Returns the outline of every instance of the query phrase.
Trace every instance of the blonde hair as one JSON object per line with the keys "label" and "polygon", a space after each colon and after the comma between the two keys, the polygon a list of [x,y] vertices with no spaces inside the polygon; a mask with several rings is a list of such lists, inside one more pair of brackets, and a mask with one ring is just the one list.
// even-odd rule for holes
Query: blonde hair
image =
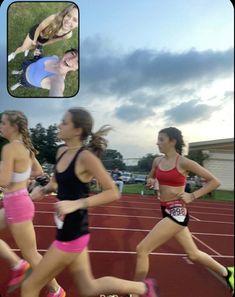
{"label": "blonde hair", "polygon": [[68,6],[55,16],[55,18],[42,32],[42,37],[48,39],[52,39],[59,31],[62,28],[63,24],[64,17],[73,9],[75,8],[78,9],[76,5],[74,4],[72,4]]}
{"label": "blonde hair", "polygon": [[105,150],[106,150],[108,143],[104,136],[105,136],[112,130],[111,126],[107,125],[102,126],[97,132],[93,133],[92,130],[94,122],[92,117],[90,113],[86,110],[82,108],[72,108],[67,111],[72,115],[72,121],[74,125],[75,128],[81,128],[82,130],[81,139],[84,143],[84,147],[85,147],[92,152],[98,157],[100,158]]}
{"label": "blonde hair", "polygon": [[6,115],[11,125],[16,125],[18,128],[19,133],[22,135],[22,139],[25,146],[30,152],[30,156],[36,155],[38,152],[34,147],[31,141],[28,126],[28,122],[27,118],[23,112],[11,110],[12,111],[4,111],[2,114]]}

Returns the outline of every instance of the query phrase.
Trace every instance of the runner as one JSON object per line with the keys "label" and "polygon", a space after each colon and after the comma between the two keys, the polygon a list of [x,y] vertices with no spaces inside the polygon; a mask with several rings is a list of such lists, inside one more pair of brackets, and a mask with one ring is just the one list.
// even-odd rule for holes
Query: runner
{"label": "runner", "polygon": [[72,4],[67,7],[57,14],[51,15],[44,20],[39,24],[34,25],[30,30],[25,39],[22,45],[13,52],[8,56],[8,62],[14,59],[17,54],[24,52],[27,57],[29,50],[34,48],[37,46],[43,46],[54,43],[59,41],[68,39],[72,37],[72,31],[78,27],[79,19],[78,7],[74,4]]}
{"label": "runner", "polygon": [[18,71],[14,70],[13,69],[12,74],[16,75],[20,75],[20,80],[9,89],[15,90],[19,87],[23,87],[30,88],[35,87],[49,90],[49,97],[62,97],[64,92],[65,86],[65,78],[69,71],[78,71],[78,50],[72,48],[64,53],[63,57],[61,58],[54,56],[45,57],[41,56],[41,52],[38,50],[35,51],[35,55],[33,59],[29,60],[25,60],[22,65],[22,69]]}
{"label": "runner", "polygon": [[20,286],[22,282],[26,277],[30,266],[28,262],[22,259],[15,254],[7,244],[7,243],[2,240],[0,240],[0,257],[6,260],[9,264],[11,268],[12,272],[17,274],[17,277],[12,277],[8,284],[8,292],[14,291],[14,290]]}
{"label": "runner", "polygon": [[[59,138],[65,142],[65,146],[60,147],[57,154],[57,162],[54,176],[47,186],[35,188],[31,194],[33,199],[40,199],[47,193],[57,191],[59,202],[56,203],[56,208],[55,221],[57,225],[57,234],[56,239],[49,248],[42,260],[29,278],[23,283],[22,290],[22,297],[38,297],[41,290],[48,281],[53,277],[57,275],[67,267],[72,274],[79,292],[81,296],[97,296],[103,294],[116,293],[125,294],[131,292],[140,295],[152,297],[157,297],[155,285],[155,281],[151,279],[147,279],[140,282],[127,281],[112,277],[106,277],[95,279],[92,275],[88,250],[88,244],[90,239],[90,235],[88,223],[88,208],[106,204],[118,199],[120,195],[115,185],[99,159],[108,144],[104,137],[109,132],[110,127],[104,126],[96,133],[92,132],[93,124],[93,120],[90,114],[86,110],[79,108],[72,108],[65,113],[62,122],[59,126]],[[94,176],[101,185],[103,192],[89,197],[88,184]]]}
{"label": "runner", "polygon": [[[187,226],[189,221],[189,214],[186,205],[201,197],[217,188],[220,184],[217,178],[204,168],[195,162],[182,156],[182,152],[184,144],[183,137],[180,130],[171,127],[159,131],[157,146],[158,145],[160,151],[164,156],[155,158],[148,180],[148,186],[153,186],[156,177],[159,183],[160,198],[161,202],[161,207],[163,218],[143,240],[137,247],[137,262],[134,280],[140,281],[146,278],[149,270],[149,254],[173,237],[178,241],[192,261],[197,262],[217,273],[224,278],[233,292],[234,288],[234,267],[225,267],[213,259],[212,257],[198,249]],[[207,180],[207,184],[192,193],[186,193],[185,190],[186,177],[189,171]]]}
{"label": "runner", "polygon": [[[26,117],[21,111],[4,111],[1,116],[0,131],[1,135],[10,142],[4,145],[1,153],[0,186],[4,188],[4,195],[3,202],[5,213],[1,211],[1,215],[5,215],[6,220],[10,231],[25,260],[29,263],[22,261],[19,266],[12,270],[12,278],[9,284],[9,290],[12,290],[11,285],[17,283],[17,279],[22,277],[22,271],[27,270],[31,266],[33,270],[38,264],[42,257],[37,251],[35,232],[32,221],[34,216],[34,205],[27,191],[27,187],[30,176],[36,176],[40,175],[44,172],[35,157],[37,152],[33,146],[30,139],[28,127],[28,122]],[[51,281],[51,277],[48,286],[50,291],[46,297],[61,297],[65,296],[63,289],[59,286],[55,280]]]}

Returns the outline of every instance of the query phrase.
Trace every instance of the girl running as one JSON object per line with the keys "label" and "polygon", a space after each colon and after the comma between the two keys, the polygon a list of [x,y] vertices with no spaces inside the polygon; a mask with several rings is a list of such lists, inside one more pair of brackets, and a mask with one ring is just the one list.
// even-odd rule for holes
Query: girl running
{"label": "girl running", "polygon": [[14,290],[19,287],[22,282],[27,275],[27,271],[29,271],[29,263],[24,260],[18,257],[11,249],[7,244],[7,243],[2,240],[0,240],[0,257],[7,261],[10,265],[12,272],[16,272],[17,273],[17,277],[12,277],[8,284],[8,292],[10,292]]}
{"label": "girl running", "polygon": [[[173,237],[178,241],[192,261],[197,262],[209,268],[220,275],[225,278],[230,288],[234,290],[234,268],[225,267],[216,261],[210,256],[204,252],[200,251],[197,247],[187,226],[189,221],[189,215],[186,204],[191,203],[197,199],[217,188],[220,184],[217,178],[204,168],[195,162],[185,157],[181,156],[184,143],[181,131],[173,127],[160,130],[157,144],[161,153],[163,153],[164,157],[157,157],[154,161],[148,180],[148,185],[153,187],[156,177],[159,183],[161,207],[163,218],[144,239],[137,247],[137,263],[134,280],[139,281],[144,280],[149,270],[149,254]],[[192,193],[188,193],[184,192],[186,179],[188,172],[194,173],[198,176],[200,176],[207,180],[207,184]]]}
{"label": "girl running", "polygon": [[[12,270],[12,279],[9,284],[14,284],[21,275],[23,270],[27,270],[30,266],[34,269],[40,261],[42,257],[37,251],[35,232],[32,221],[34,216],[34,205],[28,194],[27,187],[30,176],[37,176],[43,173],[42,169],[35,157],[36,151],[31,142],[29,135],[27,119],[23,113],[18,111],[6,111],[2,113],[0,127],[0,134],[10,142],[3,147],[1,154],[0,187],[4,187],[4,194],[3,203],[5,212],[5,217],[9,228],[15,241],[21,252],[23,257],[26,261],[21,262],[16,268]],[[50,290],[47,297],[57,296],[61,297],[65,296],[63,289],[59,286],[55,280],[51,281],[48,286]]]}
{"label": "girl running", "polygon": [[37,46],[43,46],[54,43],[59,41],[68,39],[72,37],[72,31],[78,27],[79,17],[78,7],[74,4],[72,4],[67,7],[57,14],[51,15],[44,20],[39,24],[34,25],[30,30],[25,39],[22,45],[13,52],[8,56],[8,62],[14,59],[18,53],[25,52],[25,56],[27,56],[29,51]]}
{"label": "girl running", "polygon": [[[29,278],[23,283],[22,290],[22,297],[38,297],[41,290],[50,279],[58,274],[67,267],[73,275],[78,291],[81,296],[97,296],[101,294],[118,293],[124,294],[131,292],[142,296],[157,297],[154,279],[148,279],[138,282],[129,281],[111,277],[105,277],[98,279],[94,279],[91,269],[88,248],[90,237],[88,223],[88,208],[106,204],[118,199],[120,195],[114,183],[100,161],[99,158],[106,147],[107,143],[104,137],[109,131],[111,127],[105,126],[95,133],[92,132],[93,124],[93,120],[90,114],[86,110],[79,108],[72,108],[65,113],[62,122],[59,126],[59,138],[65,142],[65,146],[59,147],[57,155],[57,162],[54,176],[47,186],[35,188],[31,195],[33,199],[40,199],[47,193],[55,192],[57,190],[59,202],[56,203],[56,208],[55,221],[57,225],[57,234],[56,239],[52,244],[40,263]],[[93,176],[97,179],[103,191],[96,195],[89,197],[88,183],[92,180]]]}

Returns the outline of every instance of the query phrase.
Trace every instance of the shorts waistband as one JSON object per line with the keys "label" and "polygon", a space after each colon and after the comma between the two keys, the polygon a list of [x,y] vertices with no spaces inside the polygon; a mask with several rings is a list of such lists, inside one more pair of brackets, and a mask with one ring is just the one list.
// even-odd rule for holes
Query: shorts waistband
{"label": "shorts waistband", "polygon": [[182,205],[183,204],[185,204],[184,201],[183,201],[180,199],[175,199],[177,200],[164,201],[160,201],[161,206],[168,206],[172,204],[178,204],[178,203]]}
{"label": "shorts waistband", "polygon": [[28,196],[28,191],[25,187],[24,189],[22,189],[11,192],[4,193],[4,198],[8,198],[18,196],[23,194],[27,194]]}

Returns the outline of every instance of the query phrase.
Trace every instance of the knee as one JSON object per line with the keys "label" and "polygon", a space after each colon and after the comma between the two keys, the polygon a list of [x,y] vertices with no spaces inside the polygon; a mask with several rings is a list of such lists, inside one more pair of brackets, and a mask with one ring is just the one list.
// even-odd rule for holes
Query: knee
{"label": "knee", "polygon": [[138,244],[136,248],[136,252],[138,256],[148,256],[149,254],[149,253],[146,249],[144,245],[140,243],[141,244]]}
{"label": "knee", "polygon": [[88,286],[88,284],[82,288],[80,288],[79,293],[82,294],[80,295],[84,297],[88,297],[95,296],[97,293],[96,287],[95,285],[95,281],[91,281],[91,283],[90,281]]}
{"label": "knee", "polygon": [[187,253],[189,259],[194,262],[197,262],[200,256],[200,251],[198,250],[194,250],[196,251],[191,251]]}

